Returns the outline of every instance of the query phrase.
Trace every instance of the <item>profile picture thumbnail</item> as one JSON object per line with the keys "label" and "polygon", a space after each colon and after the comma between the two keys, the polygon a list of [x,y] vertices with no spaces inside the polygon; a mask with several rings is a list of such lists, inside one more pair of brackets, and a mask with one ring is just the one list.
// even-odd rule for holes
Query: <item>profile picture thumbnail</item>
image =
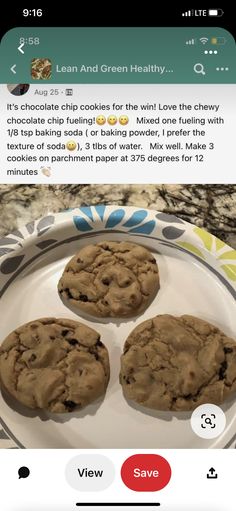
{"label": "profile picture thumbnail", "polygon": [[51,78],[52,66],[51,60],[47,58],[33,58],[31,62],[31,77],[36,80],[48,80]]}
{"label": "profile picture thumbnail", "polygon": [[19,96],[26,94],[28,92],[30,85],[28,84],[8,84],[7,87],[8,90],[12,95]]}

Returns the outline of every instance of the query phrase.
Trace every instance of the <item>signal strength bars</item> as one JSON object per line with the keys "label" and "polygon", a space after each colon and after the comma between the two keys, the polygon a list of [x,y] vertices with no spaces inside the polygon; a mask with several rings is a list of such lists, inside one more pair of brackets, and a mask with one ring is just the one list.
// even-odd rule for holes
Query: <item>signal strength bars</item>
{"label": "signal strength bars", "polygon": [[186,45],[195,45],[196,43],[196,39],[191,39],[186,41]]}
{"label": "signal strength bars", "polygon": [[190,11],[186,11],[182,13],[182,16],[193,16],[194,15],[193,11],[189,10]]}

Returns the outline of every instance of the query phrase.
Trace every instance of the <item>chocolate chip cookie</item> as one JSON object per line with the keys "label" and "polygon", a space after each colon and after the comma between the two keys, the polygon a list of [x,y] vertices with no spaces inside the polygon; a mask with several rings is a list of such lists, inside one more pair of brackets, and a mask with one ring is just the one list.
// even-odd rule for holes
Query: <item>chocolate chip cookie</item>
{"label": "chocolate chip cookie", "polygon": [[64,300],[95,317],[123,317],[134,316],[141,313],[152,301],[160,287],[158,267],[152,254],[144,247],[133,243],[105,241],[94,245],[89,245],[81,249],[67,264],[58,285],[59,294]]}
{"label": "chocolate chip cookie", "polygon": [[188,315],[177,317],[169,315],[160,315],[142,323],[131,332],[125,343],[121,363],[120,382],[123,388],[124,396],[146,407],[158,410],[171,410],[176,411],[191,410],[204,403],[220,404],[236,390],[236,342],[227,336],[215,326],[195,317]]}
{"label": "chocolate chip cookie", "polygon": [[104,394],[109,380],[109,359],[107,349],[100,340],[100,336],[96,331],[81,323],[67,319],[43,318],[28,323],[18,328],[8,335],[1,345],[0,352],[0,367],[1,385],[6,388],[8,392],[22,404],[32,409],[42,408],[55,413],[71,412],[77,408],[82,408]]}

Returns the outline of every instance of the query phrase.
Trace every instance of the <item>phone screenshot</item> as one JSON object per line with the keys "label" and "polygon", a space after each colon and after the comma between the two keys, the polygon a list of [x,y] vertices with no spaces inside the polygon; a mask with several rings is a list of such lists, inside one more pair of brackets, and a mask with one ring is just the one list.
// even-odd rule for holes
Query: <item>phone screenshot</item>
{"label": "phone screenshot", "polygon": [[79,7],[68,9],[18,7],[2,16],[0,50],[0,318],[0,473],[1,483],[0,508],[4,511],[140,510],[187,511],[235,511],[236,415],[236,192],[235,163],[236,85],[236,33],[232,9],[223,5],[194,9],[190,6],[185,9],[161,6],[158,17],[146,14],[132,21],[119,14],[115,22],[104,23],[101,13],[84,16]]}

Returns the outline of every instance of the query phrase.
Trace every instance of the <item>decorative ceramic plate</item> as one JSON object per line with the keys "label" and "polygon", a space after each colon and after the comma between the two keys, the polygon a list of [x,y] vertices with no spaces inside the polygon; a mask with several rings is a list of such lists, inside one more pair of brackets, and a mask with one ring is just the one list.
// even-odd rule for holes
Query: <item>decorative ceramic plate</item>
{"label": "decorative ceramic plate", "polygon": [[[28,224],[23,228],[0,240],[0,295],[1,341],[14,329],[22,324],[40,317],[49,316],[80,319],[101,333],[103,341],[109,350],[111,366],[111,377],[105,398],[77,412],[61,415],[32,411],[18,404],[6,394],[0,396],[1,423],[3,430],[0,434],[0,438],[11,438],[18,447],[37,448],[217,448],[229,445],[236,432],[236,400],[227,402],[222,406],[227,418],[227,427],[221,436],[213,440],[201,439],[193,433],[190,424],[190,412],[156,412],[128,402],[124,399],[119,381],[120,357],[125,339],[134,327],[141,322],[158,314],[168,313],[176,315],[192,314],[213,323],[229,335],[234,336],[236,329],[236,251],[209,233],[174,216],[143,209],[130,207],[96,206],[76,208],[59,214],[49,216]],[[155,299],[145,312],[137,318],[123,321],[91,321],[75,314],[64,306],[57,293],[57,284],[66,263],[82,246],[104,240],[129,240],[147,246],[156,258],[160,269],[161,288]]]}

